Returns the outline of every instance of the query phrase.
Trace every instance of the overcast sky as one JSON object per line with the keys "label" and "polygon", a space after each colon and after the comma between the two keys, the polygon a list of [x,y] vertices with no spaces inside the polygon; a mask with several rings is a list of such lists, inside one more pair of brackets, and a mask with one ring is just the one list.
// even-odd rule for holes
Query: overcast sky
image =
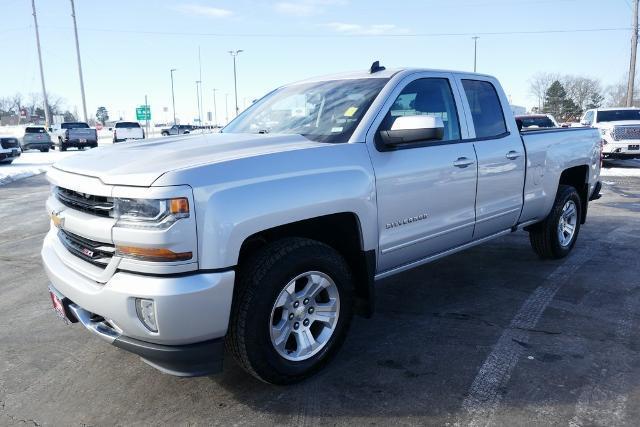
{"label": "overcast sky", "polygon": [[[583,75],[600,78],[606,86],[623,80],[629,59],[631,17],[630,0],[433,0],[374,1],[358,0],[293,0],[275,1],[239,0],[111,1],[75,0],[89,114],[94,116],[97,106],[104,105],[113,117],[133,118],[136,106],[142,104],[147,93],[155,121],[171,120],[170,68],[175,68],[176,110],[183,123],[197,116],[195,81],[199,79],[198,46],[201,50],[205,111],[213,111],[213,91],[216,87],[219,122],[225,119],[225,94],[229,94],[229,115],[233,110],[233,69],[229,49],[244,49],[238,58],[238,86],[240,107],[277,86],[316,75],[368,68],[372,61],[378,59],[387,67],[409,66],[461,70],[473,70],[473,34],[478,33],[478,71],[498,76],[514,104],[532,106],[536,102],[528,93],[528,79],[538,71]],[[36,0],[47,91],[65,99],[70,109],[80,108],[80,94],[69,0]],[[0,0],[2,65],[0,97],[19,92],[26,94],[41,91],[30,0]],[[537,33],[548,30],[570,30],[566,32]]]}

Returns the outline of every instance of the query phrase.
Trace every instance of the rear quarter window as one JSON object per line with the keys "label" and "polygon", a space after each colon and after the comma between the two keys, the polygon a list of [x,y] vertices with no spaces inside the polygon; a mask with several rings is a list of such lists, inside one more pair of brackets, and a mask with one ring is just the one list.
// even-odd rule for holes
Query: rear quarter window
{"label": "rear quarter window", "polygon": [[492,83],[486,81],[462,79],[462,83],[469,104],[476,134],[476,138],[486,138],[497,137],[507,132],[506,124],[501,104],[496,90]]}

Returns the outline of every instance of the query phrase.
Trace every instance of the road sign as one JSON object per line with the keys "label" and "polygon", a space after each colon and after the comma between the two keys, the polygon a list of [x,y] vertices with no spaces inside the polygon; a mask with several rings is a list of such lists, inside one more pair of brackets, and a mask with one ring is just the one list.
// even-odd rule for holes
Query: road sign
{"label": "road sign", "polygon": [[136,108],[136,120],[151,120],[151,115],[150,106],[148,105],[143,105]]}

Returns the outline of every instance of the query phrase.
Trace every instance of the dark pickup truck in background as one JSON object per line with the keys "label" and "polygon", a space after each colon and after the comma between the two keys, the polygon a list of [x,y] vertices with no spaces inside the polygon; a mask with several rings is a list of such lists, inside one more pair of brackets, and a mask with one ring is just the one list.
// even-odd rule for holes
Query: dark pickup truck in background
{"label": "dark pickup truck in background", "polygon": [[54,149],[56,145],[61,151],[65,151],[69,148],[74,147],[78,149],[91,148],[97,147],[97,131],[84,122],[66,122],[59,125],[55,125],[53,128],[54,139]]}

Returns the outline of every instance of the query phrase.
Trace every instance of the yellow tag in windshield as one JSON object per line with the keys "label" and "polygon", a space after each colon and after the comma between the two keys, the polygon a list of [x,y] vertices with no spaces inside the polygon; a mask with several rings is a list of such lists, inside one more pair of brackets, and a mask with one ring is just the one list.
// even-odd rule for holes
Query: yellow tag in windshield
{"label": "yellow tag in windshield", "polygon": [[358,109],[359,108],[351,106],[353,107],[349,107],[344,113],[344,116],[347,117],[352,117],[357,111]]}

